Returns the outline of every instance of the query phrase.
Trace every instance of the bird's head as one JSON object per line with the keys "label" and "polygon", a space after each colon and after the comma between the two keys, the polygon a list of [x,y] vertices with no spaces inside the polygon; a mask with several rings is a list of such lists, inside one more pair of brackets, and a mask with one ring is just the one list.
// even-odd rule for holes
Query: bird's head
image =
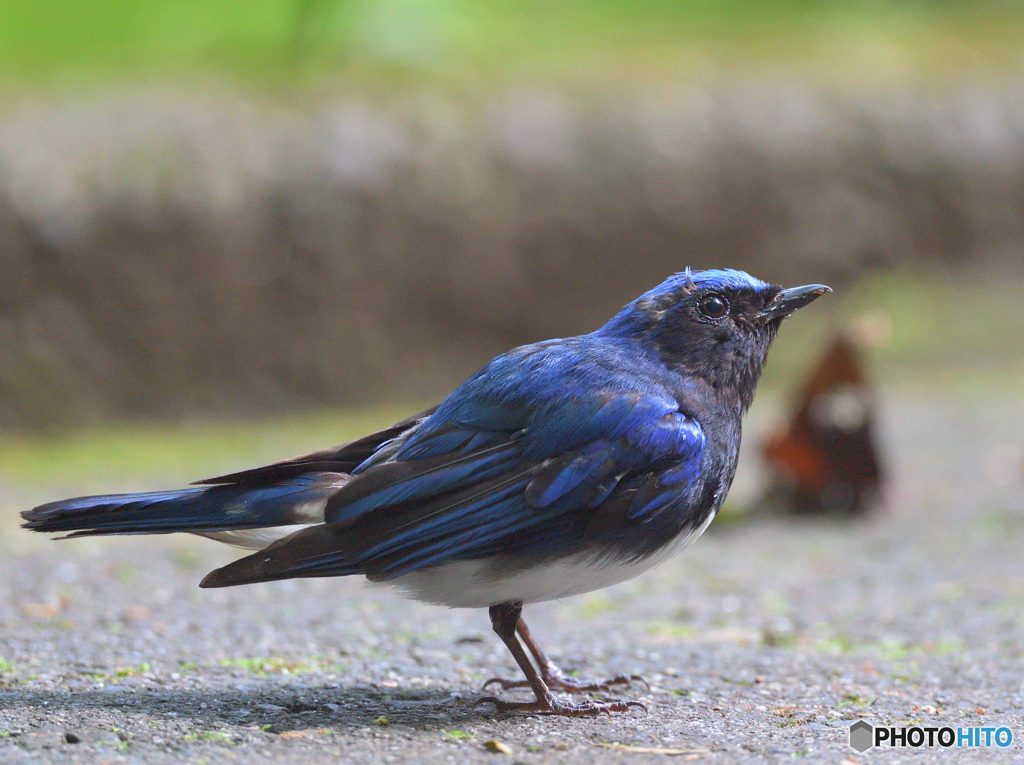
{"label": "bird's head", "polygon": [[665,365],[683,373],[701,378],[717,390],[737,397],[744,410],[749,406],[770,345],[782,321],[793,312],[832,290],[819,284],[787,289],[760,281],[744,272],[730,269],[697,271],[688,270],[675,275],[630,303],[599,332],[622,336],[634,336],[656,352]]}

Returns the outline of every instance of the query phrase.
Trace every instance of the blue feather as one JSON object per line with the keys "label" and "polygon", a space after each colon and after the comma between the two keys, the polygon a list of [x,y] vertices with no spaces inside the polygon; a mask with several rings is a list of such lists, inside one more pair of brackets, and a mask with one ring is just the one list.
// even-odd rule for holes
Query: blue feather
{"label": "blue feather", "polygon": [[[327,521],[346,524],[351,556],[370,569],[392,576],[444,561],[480,555],[516,535],[554,522],[561,529],[553,539],[565,540],[585,534],[586,512],[593,512],[614,497],[624,475],[636,474],[631,486],[643,485],[644,470],[680,468],[683,477],[696,467],[705,442],[698,423],[678,412],[678,404],[666,387],[652,384],[637,388],[635,365],[649,363],[626,347],[612,346],[592,335],[533,346],[499,357],[455,391],[377,470],[407,471],[363,494],[358,480],[340,493]],[[649,513],[680,497],[689,485],[681,479],[637,493],[627,511],[634,518]],[[496,480],[506,474],[514,483],[478,496],[469,487]],[[399,508],[410,518],[397,528],[387,520]],[[488,426],[470,437],[467,422]],[[384,537],[373,531],[378,513]],[[567,513],[576,519],[571,524],[556,519]]]}
{"label": "blue feather", "polygon": [[587,448],[560,458],[548,460],[537,472],[526,491],[526,497],[534,507],[546,507],[584,483],[591,487],[601,482],[616,467],[613,445],[604,441],[590,444]]}
{"label": "blue feather", "polygon": [[307,505],[327,502],[328,497],[336,491],[344,477],[331,473],[311,473],[267,487],[251,489],[231,486],[192,487],[181,490],[82,497],[41,506],[25,515],[32,529],[71,532],[75,536],[104,533],[166,533],[176,531],[226,530],[286,525],[308,520],[301,509]]}
{"label": "blue feather", "polygon": [[[515,464],[515,453],[506,445],[499,445],[432,466],[383,486],[378,490],[342,504],[331,512],[327,520],[331,522],[349,521],[378,508],[392,506],[450,491],[471,483],[479,482],[500,474]],[[358,491],[359,486],[353,482],[352,488]]]}
{"label": "blue feather", "polygon": [[395,460],[406,460],[430,457],[455,451],[472,439],[476,434],[473,430],[461,429],[454,429],[450,431],[442,431],[429,437],[411,440],[399,449],[395,455]]}
{"label": "blue feather", "polygon": [[475,513],[482,513],[487,517],[498,517],[509,506],[505,499],[511,496],[519,502],[526,479],[512,479],[494,490],[469,496],[443,505],[432,513],[418,519],[407,528],[393,532],[382,542],[362,551],[362,558],[367,560],[386,555],[391,555],[405,548],[416,548],[465,526],[465,519]]}

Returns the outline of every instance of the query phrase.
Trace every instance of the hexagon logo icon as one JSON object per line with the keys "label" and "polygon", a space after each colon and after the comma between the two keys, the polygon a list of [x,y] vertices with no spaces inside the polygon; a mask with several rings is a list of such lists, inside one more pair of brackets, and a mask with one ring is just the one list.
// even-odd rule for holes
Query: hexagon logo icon
{"label": "hexagon logo icon", "polygon": [[861,719],[851,725],[849,733],[849,743],[852,748],[859,752],[864,752],[873,747],[873,726],[865,720]]}

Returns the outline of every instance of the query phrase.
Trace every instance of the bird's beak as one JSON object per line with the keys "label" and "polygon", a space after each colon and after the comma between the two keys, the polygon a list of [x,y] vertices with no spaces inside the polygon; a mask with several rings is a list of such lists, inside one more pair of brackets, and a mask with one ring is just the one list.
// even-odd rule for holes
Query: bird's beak
{"label": "bird's beak", "polygon": [[809,304],[825,293],[833,292],[827,285],[815,284],[781,290],[763,311],[762,315],[766,320],[780,319]]}

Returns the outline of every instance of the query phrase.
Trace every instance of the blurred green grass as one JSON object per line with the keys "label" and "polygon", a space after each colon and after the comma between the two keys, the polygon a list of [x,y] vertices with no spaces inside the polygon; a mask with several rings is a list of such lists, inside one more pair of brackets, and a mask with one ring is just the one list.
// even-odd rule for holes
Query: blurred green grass
{"label": "blurred green grass", "polygon": [[155,488],[163,481],[169,486],[284,459],[350,441],[426,408],[415,404],[401,407],[391,404],[357,411],[305,412],[292,416],[252,422],[214,420],[182,424],[112,424],[108,427],[59,435],[35,436],[7,434],[0,441],[0,485],[30,493],[52,487],[65,487],[72,492],[128,491]]}
{"label": "blurred green grass", "polygon": [[1019,30],[1024,27],[1024,4],[1017,2],[977,2],[850,0],[785,0],[766,4],[749,0],[691,0],[640,2],[621,0],[564,0],[556,3],[504,0],[177,0],[113,0],[89,4],[74,0],[6,0],[0,7],[0,87],[13,90],[159,79],[223,79],[287,92],[343,86],[369,89],[431,83],[455,88],[524,83],[559,86],[622,85],[658,79],[757,73],[764,76],[792,69],[814,76],[859,84],[901,76],[951,78],[983,71],[1019,68],[1022,58]]}

